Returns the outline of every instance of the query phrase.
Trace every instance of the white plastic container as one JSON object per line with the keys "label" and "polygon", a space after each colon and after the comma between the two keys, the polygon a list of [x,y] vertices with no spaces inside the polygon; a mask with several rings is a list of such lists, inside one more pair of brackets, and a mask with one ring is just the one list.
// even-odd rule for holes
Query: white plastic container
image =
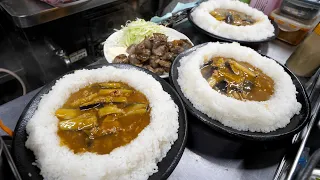
{"label": "white plastic container", "polygon": [[282,5],[281,3],[280,11],[281,13],[289,15],[302,20],[311,20],[315,18],[318,14],[320,9],[320,1],[316,0],[283,0]]}
{"label": "white plastic container", "polygon": [[289,18],[280,14],[280,10],[276,9],[271,13],[269,17],[277,23],[279,27],[279,34],[277,38],[290,44],[294,45],[298,45],[306,36],[317,24],[318,23],[318,19],[314,19],[314,20],[303,23],[299,21],[292,18]]}

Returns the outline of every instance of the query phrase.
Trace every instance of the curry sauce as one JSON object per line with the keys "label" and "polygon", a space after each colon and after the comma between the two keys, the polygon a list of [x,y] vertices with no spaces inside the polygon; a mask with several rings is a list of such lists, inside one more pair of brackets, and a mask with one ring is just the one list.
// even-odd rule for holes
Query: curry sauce
{"label": "curry sauce", "polygon": [[256,22],[251,16],[247,15],[244,13],[233,10],[227,9],[222,9],[218,8],[210,12],[210,13],[213,17],[219,21],[224,21],[225,23],[237,26],[241,26],[252,25]]}
{"label": "curry sauce", "polygon": [[270,77],[265,74],[259,69],[246,62],[241,62],[231,58],[218,57],[214,57],[201,68],[202,75],[207,81],[212,88],[220,93],[233,98],[240,100],[265,101],[269,99],[273,95],[274,91],[274,81]]}
{"label": "curry sauce", "polygon": [[104,83],[98,83],[87,86],[72,94],[61,108],[57,110],[55,114],[59,120],[57,133],[60,138],[61,145],[65,145],[76,153],[89,152],[100,154],[107,154],[116,148],[127,144],[138,136],[138,135],[150,122],[150,112],[149,103],[146,97],[140,92],[126,84],[121,82],[106,82]]}

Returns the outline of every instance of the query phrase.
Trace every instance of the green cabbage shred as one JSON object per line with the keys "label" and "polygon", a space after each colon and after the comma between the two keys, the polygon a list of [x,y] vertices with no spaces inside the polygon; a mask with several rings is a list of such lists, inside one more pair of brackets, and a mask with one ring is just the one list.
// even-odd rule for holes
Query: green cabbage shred
{"label": "green cabbage shred", "polygon": [[153,33],[160,33],[161,31],[161,26],[155,23],[141,19],[137,19],[134,21],[127,21],[126,25],[121,27],[124,35],[119,42],[127,47],[131,45],[132,44],[137,44],[144,40],[145,36],[146,37],[152,36]]}

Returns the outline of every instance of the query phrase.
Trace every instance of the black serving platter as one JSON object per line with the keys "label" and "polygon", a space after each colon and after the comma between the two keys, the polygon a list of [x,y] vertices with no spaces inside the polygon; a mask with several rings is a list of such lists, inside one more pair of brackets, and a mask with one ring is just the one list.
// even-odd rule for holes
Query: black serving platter
{"label": "black serving platter", "polygon": [[[25,143],[27,139],[26,126],[29,120],[30,120],[37,109],[39,103],[43,95],[48,93],[57,80],[61,78],[60,77],[43,87],[28,104],[21,115],[17,124],[14,131],[14,135],[12,145],[12,155],[15,162],[18,170],[24,180],[30,179],[35,180],[41,180],[44,178],[39,174],[40,170],[35,166],[31,164],[35,161],[35,157],[32,151],[25,147]],[[177,165],[182,155],[186,145],[187,135],[187,117],[185,108],[183,102],[175,90],[166,82],[157,75],[145,69],[130,65],[126,64],[108,64],[104,65],[99,65],[91,66],[84,69],[94,69],[99,68],[105,66],[111,66],[122,69],[127,69],[129,68],[139,70],[151,75],[161,84],[163,88],[171,97],[179,108],[179,121],[178,138],[173,145],[165,157],[158,164],[158,172],[149,177],[149,180],[167,179]],[[69,74],[74,72],[74,71],[67,73]],[[31,177],[27,174],[31,173]]]}
{"label": "black serving platter", "polygon": [[280,64],[289,75],[293,81],[298,93],[297,94],[297,101],[302,104],[302,108],[299,115],[295,115],[291,118],[290,122],[286,127],[278,129],[275,131],[268,133],[251,132],[247,131],[241,131],[225,126],[218,121],[213,119],[209,117],[205,114],[194,108],[191,102],[186,98],[181,90],[179,85],[177,81],[178,77],[178,71],[177,69],[180,65],[180,61],[183,57],[187,56],[198,49],[204,46],[209,43],[206,43],[195,46],[192,48],[185,51],[178,56],[176,58],[172,64],[170,71],[170,81],[173,85],[180,96],[186,105],[187,110],[195,117],[199,120],[203,122],[213,129],[225,135],[228,135],[229,137],[238,138],[251,141],[268,141],[281,140],[292,137],[302,129],[306,125],[309,120],[310,112],[310,104],[306,92],[304,88],[296,76],[288,69],[284,66]]}
{"label": "black serving platter", "polygon": [[275,39],[278,35],[279,33],[279,29],[277,24],[272,20],[270,20],[272,24],[273,25],[275,30],[274,32],[274,36],[270,37],[266,39],[255,41],[250,41],[238,40],[226,38],[212,33],[207,31],[203,29],[195,23],[191,14],[197,7],[195,7],[189,11],[188,15],[188,19],[191,24],[195,27],[196,27],[196,29],[202,33],[207,35],[215,39],[216,39],[227,42],[237,42],[241,44],[250,46],[251,45],[255,45],[268,42]]}

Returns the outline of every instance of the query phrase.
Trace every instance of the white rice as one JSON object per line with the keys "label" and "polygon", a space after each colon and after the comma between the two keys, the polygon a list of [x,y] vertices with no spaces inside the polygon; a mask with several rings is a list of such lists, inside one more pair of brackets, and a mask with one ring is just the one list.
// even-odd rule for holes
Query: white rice
{"label": "white rice", "polygon": [[[194,21],[198,26],[210,33],[227,38],[234,39],[234,40],[253,41],[263,40],[268,38],[274,35],[274,28],[267,16],[260,11],[249,6],[245,3],[238,1],[230,0],[232,1],[226,1],[228,0],[223,1],[209,0],[209,1],[201,3],[191,14]],[[218,8],[234,10],[240,12],[242,12],[250,16],[257,21],[255,24],[246,26],[236,26],[228,24],[223,21],[219,21],[212,16],[210,12]]]}
{"label": "white rice", "polygon": [[[175,141],[178,137],[178,108],[168,93],[163,90],[161,84],[155,80],[152,76],[140,71],[131,69],[120,69],[112,67],[104,67],[99,69],[89,70],[79,70],[72,74],[66,75],[55,83],[51,91],[42,97],[37,110],[27,125],[27,132],[29,136],[26,142],[26,147],[32,150],[36,157],[37,166],[41,169],[41,175],[48,180],[84,180],[117,179],[121,180],[132,179],[147,179],[149,176],[158,171],[157,163],[161,161],[166,155]],[[74,154],[67,146],[60,146],[60,140],[56,133],[58,120],[54,115],[56,110],[61,107],[70,95],[89,84],[107,81],[119,81],[127,83],[144,94],[150,102],[151,110],[151,119],[150,123],[138,136],[127,145],[114,149],[110,154],[100,155],[93,153]]]}
{"label": "white rice", "polygon": [[[296,89],[289,75],[285,72],[283,68],[274,61],[262,56],[253,50],[249,48],[241,46],[237,43],[226,43],[222,44],[218,43],[209,43],[187,56],[181,59],[181,65],[178,69],[179,76],[178,83],[186,98],[188,98],[194,107],[211,118],[219,121],[224,125],[241,131],[262,132],[266,133],[284,127],[289,123],[291,118],[294,114],[298,114],[301,108],[301,104],[296,100]],[[200,68],[204,63],[204,59],[210,59],[217,56],[224,57],[233,58],[239,61],[247,62],[263,71],[268,76],[274,80],[274,93],[269,100],[260,102],[256,101],[241,101],[221,94],[211,88],[201,74]]]}

